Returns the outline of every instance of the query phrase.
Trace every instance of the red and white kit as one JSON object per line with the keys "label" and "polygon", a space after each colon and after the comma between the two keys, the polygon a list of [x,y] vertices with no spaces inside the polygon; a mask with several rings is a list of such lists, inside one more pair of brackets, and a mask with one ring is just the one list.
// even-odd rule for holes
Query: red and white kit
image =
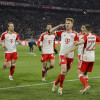
{"label": "red and white kit", "polygon": [[[42,56],[41,60],[42,62],[45,61],[53,59],[55,59],[54,51],[55,47],[55,34],[47,34],[47,32],[46,32],[42,34],[39,39],[39,42],[42,41],[42,48],[43,46],[42,51]],[[38,46],[39,48],[40,43]]]}
{"label": "red and white kit", "polygon": [[79,39],[78,34],[74,31],[71,32],[73,33],[69,33],[66,31],[60,31],[55,33],[60,37],[61,37],[61,46],[59,54],[60,62],[60,64],[67,64],[67,68],[70,69],[72,63],[74,58],[74,51],[69,54],[67,58],[64,57],[65,53],[71,49],[74,45],[74,41],[79,41]]}
{"label": "red and white kit", "polygon": [[[80,44],[82,45],[79,45],[78,50],[78,61],[82,60],[81,59],[81,55],[83,54],[83,48],[84,44]],[[81,33],[83,32],[79,33],[79,40],[81,40],[81,39],[84,35]]]}
{"label": "red and white kit", "polygon": [[4,40],[5,47],[6,47],[4,51],[5,51],[5,61],[7,62],[11,60],[12,59],[16,60],[18,58],[17,55],[16,46],[15,41],[20,39],[19,38],[19,37],[17,33],[15,32],[14,32],[11,34],[7,33],[9,32],[8,31],[4,32],[1,36],[1,40]]}
{"label": "red and white kit", "polygon": [[93,65],[95,60],[95,54],[94,49],[95,51],[95,46],[96,42],[100,42],[100,37],[98,37],[98,36],[94,34],[88,33],[88,34],[83,36],[82,41],[83,39],[85,43],[84,44],[83,50],[82,61],[80,61],[78,68],[80,70],[84,72],[88,71],[89,72],[93,71],[92,70]]}

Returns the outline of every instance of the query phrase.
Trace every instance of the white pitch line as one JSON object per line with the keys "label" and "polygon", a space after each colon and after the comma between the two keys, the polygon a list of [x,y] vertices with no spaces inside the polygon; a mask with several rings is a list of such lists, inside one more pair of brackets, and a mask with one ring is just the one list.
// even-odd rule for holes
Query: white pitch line
{"label": "white pitch line", "polygon": [[[18,86],[12,87],[0,88],[0,90],[10,89],[23,87],[32,87],[36,86],[45,85],[53,83],[54,82],[50,82],[48,83],[42,83],[38,84],[28,85]],[[71,82],[76,81],[80,79],[74,79],[72,80],[66,80],[63,82],[68,82],[73,81]],[[100,76],[96,76],[98,77],[89,77],[89,79],[91,79],[100,78]]]}

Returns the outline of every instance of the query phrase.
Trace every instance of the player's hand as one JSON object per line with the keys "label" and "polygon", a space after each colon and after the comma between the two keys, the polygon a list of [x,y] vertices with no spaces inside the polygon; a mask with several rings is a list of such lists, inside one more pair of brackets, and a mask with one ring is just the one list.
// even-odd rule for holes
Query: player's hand
{"label": "player's hand", "polygon": [[41,46],[39,46],[39,51],[42,51]]}
{"label": "player's hand", "polygon": [[4,49],[4,51],[7,51],[7,49],[5,45],[2,45],[2,46]]}
{"label": "player's hand", "polygon": [[66,59],[68,57],[69,53],[70,52],[66,52],[64,56]]}
{"label": "player's hand", "polygon": [[54,51],[56,55],[58,52],[55,48]]}
{"label": "player's hand", "polygon": [[61,24],[57,26],[60,28],[64,28],[65,24]]}
{"label": "player's hand", "polygon": [[75,41],[74,44],[76,47],[78,45],[78,41]]}
{"label": "player's hand", "polygon": [[4,45],[1,46],[4,48],[6,48],[6,46]]}

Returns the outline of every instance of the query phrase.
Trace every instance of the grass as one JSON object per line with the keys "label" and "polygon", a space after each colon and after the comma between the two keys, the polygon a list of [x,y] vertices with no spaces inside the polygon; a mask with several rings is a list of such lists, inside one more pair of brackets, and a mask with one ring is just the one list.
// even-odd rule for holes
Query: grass
{"label": "grass", "polygon": [[[48,76],[46,76],[46,82],[42,82],[41,80],[41,76],[42,64],[40,61],[41,57],[41,53],[36,46],[35,51],[35,53],[38,55],[36,56],[31,55],[33,54],[29,54],[29,50],[28,46],[17,46],[18,54],[18,59],[16,62],[16,67],[15,72],[13,76],[14,80],[12,81],[11,82],[8,78],[9,74],[9,69],[3,69],[2,66],[4,62],[4,56],[3,49],[4,48],[0,47],[0,100],[67,100],[100,100],[100,95],[99,97],[100,91],[100,78],[89,79],[89,84],[91,85],[91,89],[89,91],[86,95],[81,95],[81,93],[79,92],[83,87],[79,80],[71,81],[65,81],[67,80],[71,80],[78,79],[77,74],[78,59],[77,56],[77,50],[76,50],[74,62],[73,62],[71,70],[70,70],[66,76],[64,84],[63,93],[62,97],[57,94],[57,91],[54,93],[51,92],[52,85],[53,84],[49,83],[57,79],[58,75],[60,72],[59,61],[59,57],[57,53],[55,60],[56,58],[55,68],[54,68],[48,72]],[[96,47],[96,59],[92,73],[89,73],[89,77],[95,77],[100,76],[100,66],[99,68],[100,60],[100,47],[98,44]],[[23,86],[26,85],[31,85],[29,86],[21,87],[17,87],[15,86]],[[58,46],[56,46],[58,51],[59,51],[60,47]],[[16,87],[16,88],[7,88],[9,87]],[[41,85],[36,85],[36,84],[40,84]],[[2,89],[2,88],[6,88],[7,89]],[[49,66],[49,63],[48,64]],[[47,84],[44,84],[45,83]]]}

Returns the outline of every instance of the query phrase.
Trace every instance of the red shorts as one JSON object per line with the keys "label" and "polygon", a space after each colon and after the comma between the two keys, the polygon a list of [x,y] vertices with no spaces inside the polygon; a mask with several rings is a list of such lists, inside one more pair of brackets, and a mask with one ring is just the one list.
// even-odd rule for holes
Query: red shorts
{"label": "red shorts", "polygon": [[55,57],[54,53],[50,54],[42,54],[41,61],[42,62],[53,59],[55,59]]}
{"label": "red shorts", "polygon": [[59,58],[60,66],[62,64],[66,64],[67,65],[67,69],[70,69],[73,61],[75,59],[71,58],[65,58],[64,56],[60,55]]}
{"label": "red shorts", "polygon": [[17,52],[12,52],[14,53],[5,53],[5,62],[11,61],[13,59],[14,60],[18,59],[17,54]]}
{"label": "red shorts", "polygon": [[90,62],[80,61],[79,64],[78,69],[83,72],[87,72],[85,71],[89,72],[92,72],[92,67],[93,69],[94,62]]}

